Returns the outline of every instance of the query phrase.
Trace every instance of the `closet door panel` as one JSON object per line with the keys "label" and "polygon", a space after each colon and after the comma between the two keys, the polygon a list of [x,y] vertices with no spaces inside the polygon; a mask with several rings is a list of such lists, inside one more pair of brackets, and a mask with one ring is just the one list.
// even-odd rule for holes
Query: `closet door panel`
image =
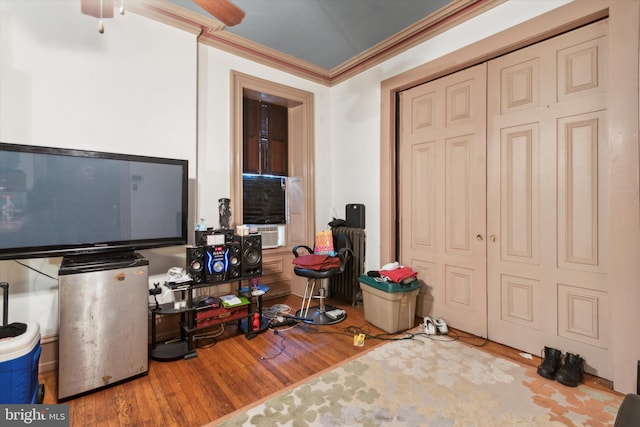
{"label": "closet door panel", "polygon": [[488,338],[537,355],[546,346],[581,355],[586,360],[589,371],[605,378],[612,376],[608,337],[609,320],[608,241],[608,206],[607,125],[606,120],[607,92],[606,88],[607,20],[584,27],[490,61],[488,65],[488,137],[487,226],[490,237],[487,250]]}
{"label": "closet door panel", "polygon": [[419,296],[417,316],[442,316],[451,326],[482,336],[486,336],[486,243],[485,239],[486,217],[486,65],[483,64],[406,91],[401,94],[401,131],[399,149],[399,203],[401,207],[400,262],[417,270],[422,286]]}

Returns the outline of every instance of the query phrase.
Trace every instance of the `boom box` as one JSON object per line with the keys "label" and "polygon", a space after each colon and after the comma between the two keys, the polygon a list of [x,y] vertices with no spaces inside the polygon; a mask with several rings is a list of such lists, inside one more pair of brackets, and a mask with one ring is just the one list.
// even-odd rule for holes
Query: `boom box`
{"label": "boom box", "polygon": [[240,239],[242,259],[241,260],[241,269],[243,278],[249,277],[260,276],[262,273],[262,242],[260,234],[251,234],[253,235],[242,236],[238,236]]}
{"label": "boom box", "polygon": [[207,244],[207,240],[209,235],[213,233],[214,232],[210,229],[206,230],[208,231],[195,231],[195,243],[194,241],[195,246],[206,246]]}
{"label": "boom box", "polygon": [[[195,246],[205,246],[214,244],[218,245],[219,244],[232,242],[234,237],[233,230],[227,229],[214,230],[213,228],[209,228],[205,231],[195,231]],[[213,239],[213,243],[209,242]]]}
{"label": "boom box", "polygon": [[204,246],[204,279],[206,283],[214,284],[223,282],[234,279],[240,278],[241,274],[241,255],[240,244],[234,241],[219,245]]}
{"label": "boom box", "polygon": [[186,247],[187,271],[191,278],[194,283],[203,283],[205,279],[204,258],[204,247],[193,246],[193,247]]}

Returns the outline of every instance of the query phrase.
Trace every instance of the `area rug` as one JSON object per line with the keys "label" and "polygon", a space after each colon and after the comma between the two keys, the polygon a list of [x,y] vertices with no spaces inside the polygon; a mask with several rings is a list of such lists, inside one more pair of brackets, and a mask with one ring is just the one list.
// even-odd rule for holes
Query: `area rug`
{"label": "area rug", "polygon": [[538,376],[535,368],[492,355],[457,341],[438,341],[422,336],[416,338],[389,342],[345,363],[265,400],[252,407],[243,409],[209,425],[230,426],[508,426],[612,426],[623,396],[596,390],[586,385],[571,388]]}

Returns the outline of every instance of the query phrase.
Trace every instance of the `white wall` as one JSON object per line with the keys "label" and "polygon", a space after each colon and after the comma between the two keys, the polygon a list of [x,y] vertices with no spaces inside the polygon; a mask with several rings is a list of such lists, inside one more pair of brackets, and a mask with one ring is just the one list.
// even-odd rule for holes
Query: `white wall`
{"label": "white wall", "polygon": [[[315,179],[317,212],[324,212],[322,207],[330,204],[331,161],[330,152],[327,148],[330,140],[328,113],[330,88],[253,62],[205,45],[200,46],[200,78],[198,165],[198,178],[199,196],[198,217],[205,217],[209,226],[216,226],[218,222],[218,211],[217,202],[219,198],[230,197],[230,178],[231,118],[229,109],[231,101],[231,72],[235,71],[309,92],[314,94]],[[316,213],[316,228],[327,228],[328,220],[324,221],[324,216]],[[232,223],[240,223],[236,218],[232,216]]]}
{"label": "white wall", "polygon": [[[195,182],[196,100],[196,83],[197,45],[195,35],[128,13],[105,20],[105,34],[99,34],[97,30],[98,20],[80,13],[80,0],[69,1],[37,0],[0,0],[0,142],[84,149],[185,159],[190,161],[190,179]],[[42,334],[56,333],[58,324],[57,279],[59,257],[20,261],[50,276],[40,274],[13,261],[0,261],[0,281],[10,282],[9,321],[35,321],[40,323]],[[172,257],[172,251],[159,250],[156,258]]]}
{"label": "white wall", "polygon": [[[572,0],[511,0],[486,13],[450,30],[332,88],[330,110],[332,183],[331,188],[331,208],[336,210],[340,218],[344,218],[345,204],[350,203],[364,203],[366,207],[367,253],[367,270],[379,268],[380,264],[380,141],[380,88],[381,82],[413,68],[450,53],[479,40],[485,38],[570,2]],[[318,210],[322,215],[326,212]]]}
{"label": "white wall", "polygon": [[[230,194],[230,90],[231,69],[315,93],[315,140],[325,142],[316,148],[318,205],[329,205],[330,162],[328,146],[329,135],[328,118],[329,88],[252,62],[206,46],[198,47],[196,35],[129,13],[105,20],[105,34],[97,32],[98,19],[80,14],[80,0],[0,0],[0,142],[74,148],[185,159],[189,160],[190,194],[190,231],[198,217],[205,217],[212,226],[218,221],[217,200]],[[42,335],[56,333],[58,325],[57,276],[60,258],[21,260],[44,275],[12,261],[0,261],[0,281],[10,282],[9,321],[35,321],[40,323]],[[150,260],[150,275],[164,274],[173,265],[184,265],[184,251],[181,247],[142,251]],[[317,226],[326,227],[326,221],[321,220]]]}
{"label": "white wall", "polygon": [[[214,226],[217,222],[217,200],[230,193],[230,71],[234,70],[314,93],[316,228],[325,228],[333,215],[343,218],[346,203],[365,203],[367,213],[367,269],[378,268],[380,261],[380,173],[380,82],[475,41],[566,3],[562,0],[512,0],[477,18],[418,46],[335,87],[329,88],[252,62],[207,46],[197,47],[195,35],[130,13],[105,20],[105,34],[97,33],[97,19],[80,14],[80,0],[0,0],[0,142],[89,149],[187,159],[190,163],[191,195],[190,230],[198,217],[204,217]],[[53,277],[42,275],[11,261],[0,261],[0,281],[9,281],[11,288],[10,321],[38,321],[43,335],[57,332],[57,280],[58,258],[25,260],[28,265]],[[150,274],[165,273],[169,266],[184,264],[184,251],[179,247],[143,252],[151,261]],[[197,204],[194,197],[196,177],[198,183]]]}

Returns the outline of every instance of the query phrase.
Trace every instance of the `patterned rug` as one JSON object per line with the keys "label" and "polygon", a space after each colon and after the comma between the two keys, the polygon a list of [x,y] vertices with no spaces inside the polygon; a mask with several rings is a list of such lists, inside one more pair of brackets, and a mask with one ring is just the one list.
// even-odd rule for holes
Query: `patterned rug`
{"label": "patterned rug", "polygon": [[233,426],[442,426],[611,426],[623,397],[599,391],[582,384],[575,388],[570,388],[537,375],[535,368],[497,357],[457,341],[440,341],[421,336],[410,340],[398,340],[377,347],[361,356],[308,380],[302,384],[271,397],[250,408],[245,408],[211,424],[228,427]]}

